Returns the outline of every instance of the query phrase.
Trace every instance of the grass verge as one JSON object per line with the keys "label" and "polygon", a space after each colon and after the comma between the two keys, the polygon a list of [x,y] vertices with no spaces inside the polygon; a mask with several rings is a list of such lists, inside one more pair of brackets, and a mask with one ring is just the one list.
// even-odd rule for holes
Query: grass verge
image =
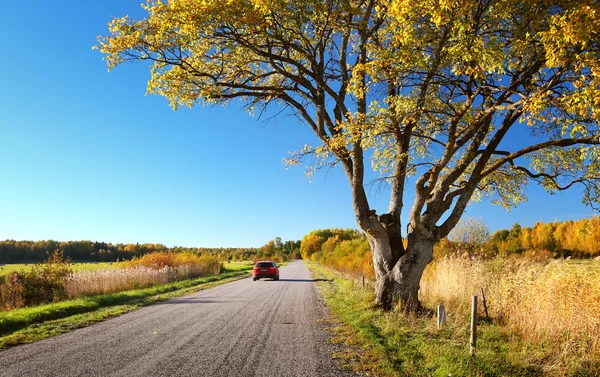
{"label": "grass verge", "polygon": [[110,294],[99,295],[28,308],[18,309],[0,313],[0,349],[19,344],[30,343],[92,324],[158,302],[181,296],[243,278],[248,276],[247,268],[238,267],[231,270],[226,269],[222,274],[194,279],[158,285],[148,288],[133,290]]}
{"label": "grass verge", "polygon": [[400,312],[384,312],[372,306],[373,298],[372,289],[363,289],[357,281],[349,280],[339,273],[317,264],[307,263],[315,279],[330,280],[316,283],[337,323],[333,330],[332,342],[343,345],[345,350],[334,355],[342,366],[367,375],[386,376],[563,376],[571,375],[584,376],[599,376],[600,369],[593,365],[575,370],[549,370],[544,364],[546,357],[543,344],[526,343],[516,333],[512,333],[504,327],[487,321],[480,321],[478,328],[478,345],[476,357],[469,357],[469,318],[448,317],[448,325],[438,330],[434,317],[406,315]]}

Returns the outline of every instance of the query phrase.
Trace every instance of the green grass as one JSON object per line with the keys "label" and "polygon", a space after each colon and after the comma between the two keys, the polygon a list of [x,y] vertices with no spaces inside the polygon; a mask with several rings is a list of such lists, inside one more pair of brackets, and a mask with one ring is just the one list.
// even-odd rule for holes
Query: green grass
{"label": "green grass", "polygon": [[[88,263],[72,263],[73,272],[79,271],[88,270],[92,271],[110,268],[115,268],[117,264],[105,262],[99,263],[94,263],[90,262]],[[36,263],[31,263],[29,264],[7,264],[3,266],[0,266],[0,277],[8,274],[14,272],[28,271]]]}
{"label": "green grass", "polygon": [[245,261],[243,262],[226,262],[224,263],[224,267],[225,271],[245,271],[252,270],[254,264],[250,261]]}
{"label": "green grass", "polygon": [[134,310],[147,305],[188,294],[217,285],[222,284],[248,276],[247,270],[252,267],[232,266],[226,266],[230,269],[219,275],[157,285],[149,288],[126,291],[117,293],[100,295],[71,300],[28,308],[18,309],[6,312],[0,312],[0,349],[19,344],[32,342],[56,335]]}
{"label": "green grass", "polygon": [[593,259],[570,259],[572,260],[567,260],[567,264],[569,265],[587,267],[585,268],[600,269],[600,261]]}
{"label": "green grass", "polygon": [[[74,272],[87,270],[92,271],[104,269],[116,268],[119,265],[116,263],[103,262],[99,263],[88,262],[86,263],[71,263]],[[28,264],[7,264],[3,266],[0,266],[0,277],[8,274],[14,272],[26,271],[30,270],[35,263]]]}
{"label": "green grass", "polygon": [[[344,350],[335,355],[343,366],[370,375],[389,376],[542,376],[542,366],[535,362],[543,351],[543,344],[535,347],[522,343],[518,336],[497,325],[480,321],[478,331],[479,337],[476,357],[469,356],[469,318],[448,318],[448,325],[439,330],[434,318],[429,315],[420,316],[404,314],[400,312],[385,312],[372,306],[373,299],[372,288],[363,290],[359,282],[346,279],[343,275],[319,265],[310,263],[309,267],[316,279],[332,280],[317,283],[320,290],[336,321],[337,326],[333,330],[332,342],[344,345]],[[583,372],[579,375],[593,375]]]}

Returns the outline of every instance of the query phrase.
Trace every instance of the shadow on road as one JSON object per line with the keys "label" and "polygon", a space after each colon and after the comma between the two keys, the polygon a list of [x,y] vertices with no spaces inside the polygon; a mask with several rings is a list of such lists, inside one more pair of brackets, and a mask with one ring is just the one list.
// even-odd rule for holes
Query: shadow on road
{"label": "shadow on road", "polygon": [[330,279],[279,279],[279,281],[292,282],[331,282],[334,280]]}
{"label": "shadow on road", "polygon": [[219,298],[198,297],[196,298],[182,298],[174,299],[156,304],[156,305],[179,304],[200,304],[221,303],[245,302],[251,302],[248,300],[234,300],[226,298],[218,299]]}

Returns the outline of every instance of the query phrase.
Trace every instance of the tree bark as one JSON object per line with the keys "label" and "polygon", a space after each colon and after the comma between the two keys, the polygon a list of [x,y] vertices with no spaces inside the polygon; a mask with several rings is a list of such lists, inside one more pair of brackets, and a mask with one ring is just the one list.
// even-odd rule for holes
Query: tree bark
{"label": "tree bark", "polygon": [[408,312],[417,312],[423,310],[419,297],[420,280],[426,267],[432,260],[435,241],[413,231],[408,237],[408,247],[405,254],[392,266],[386,266],[381,263],[381,256],[389,253],[390,245],[390,239],[386,237],[369,236],[374,261],[376,277],[375,305],[390,311],[396,302],[400,303],[403,311]]}

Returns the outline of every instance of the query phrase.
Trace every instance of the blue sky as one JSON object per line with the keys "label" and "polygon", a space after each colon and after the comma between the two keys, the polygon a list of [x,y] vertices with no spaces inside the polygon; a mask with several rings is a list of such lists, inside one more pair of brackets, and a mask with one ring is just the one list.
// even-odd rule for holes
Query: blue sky
{"label": "blue sky", "polygon": [[[146,242],[205,247],[260,246],[276,236],[286,239],[299,239],[311,230],[328,227],[356,227],[348,185],[341,170],[336,170],[317,175],[311,184],[304,178],[304,167],[286,169],[282,162],[289,152],[315,140],[309,129],[290,116],[265,123],[251,117],[237,103],[227,107],[203,107],[173,111],[164,98],[144,95],[149,72],[145,63],[121,66],[109,73],[100,53],[91,49],[96,42],[96,36],[107,32],[106,24],[113,16],[142,15],[140,0],[114,0],[98,2],[57,0],[52,2],[32,1],[6,2],[0,15],[0,84],[0,239],[27,239],[88,240],[125,243]],[[483,203],[471,205],[465,216],[481,217],[492,231],[511,227],[514,222],[531,226],[537,221],[579,219],[590,215],[590,210],[580,203],[581,189],[551,196],[535,187],[529,187],[529,201],[511,212]],[[387,197],[373,188],[371,192],[374,207],[381,213],[385,210]]]}

